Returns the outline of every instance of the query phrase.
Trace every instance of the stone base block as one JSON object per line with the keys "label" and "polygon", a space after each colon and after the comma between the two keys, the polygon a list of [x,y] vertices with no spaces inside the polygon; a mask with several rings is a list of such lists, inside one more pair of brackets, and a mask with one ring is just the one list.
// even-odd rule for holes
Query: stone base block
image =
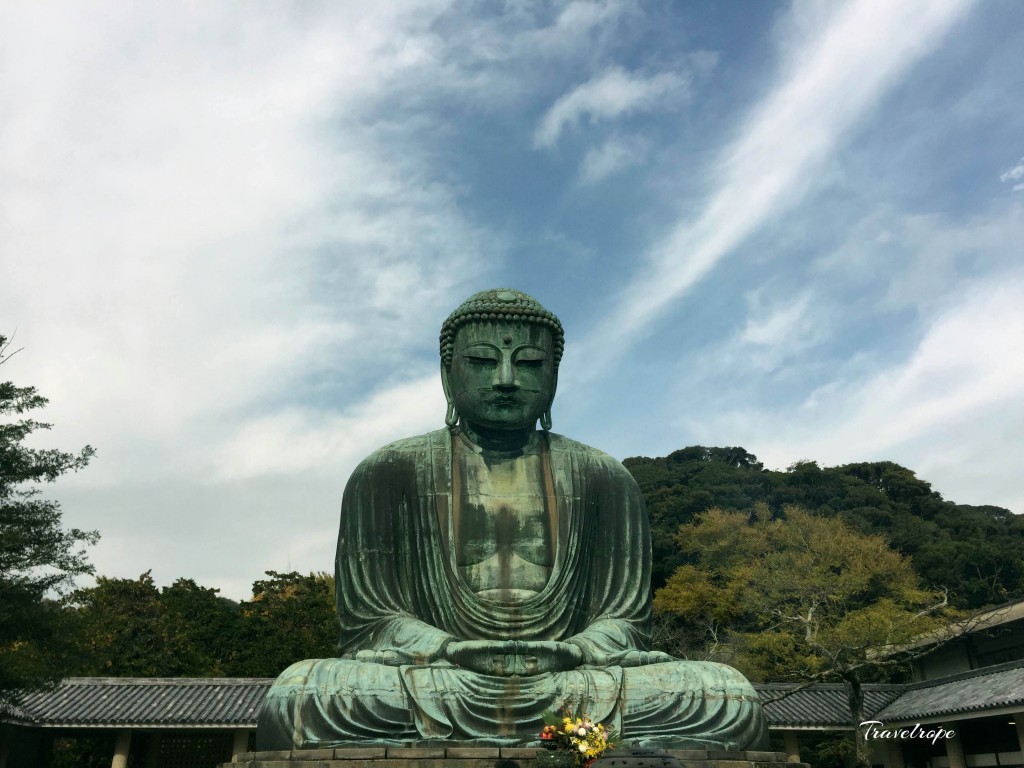
{"label": "stone base block", "polygon": [[[503,758],[515,760],[523,768],[536,768],[536,749],[519,747],[511,748],[456,746],[429,746],[409,745],[400,747],[352,747],[329,749],[241,753],[234,762],[222,764],[219,768],[493,768],[496,760]],[[786,762],[786,753],[757,751],[741,752],[730,752],[698,750],[665,750],[668,754],[677,759],[684,768],[809,768],[808,764]]]}

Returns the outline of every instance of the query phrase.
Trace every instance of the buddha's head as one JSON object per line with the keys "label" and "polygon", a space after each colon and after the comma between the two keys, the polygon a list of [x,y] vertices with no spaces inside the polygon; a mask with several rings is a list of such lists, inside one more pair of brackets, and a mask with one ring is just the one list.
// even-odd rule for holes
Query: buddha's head
{"label": "buddha's head", "polygon": [[459,419],[476,431],[531,431],[539,418],[544,429],[551,427],[550,410],[556,388],[558,367],[564,346],[563,328],[557,317],[524,292],[505,289],[493,289],[473,294],[446,319],[440,334],[441,372],[448,405],[447,424],[453,427]]}

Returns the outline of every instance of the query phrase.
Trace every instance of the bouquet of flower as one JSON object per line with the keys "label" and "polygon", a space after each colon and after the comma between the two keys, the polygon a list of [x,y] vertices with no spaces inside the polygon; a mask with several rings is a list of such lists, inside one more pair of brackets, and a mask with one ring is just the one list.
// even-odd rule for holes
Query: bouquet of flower
{"label": "bouquet of flower", "polygon": [[550,749],[566,752],[572,755],[572,764],[580,768],[585,768],[597,759],[609,748],[615,745],[613,730],[600,723],[595,723],[586,713],[570,713],[564,709],[561,717],[550,712],[544,715],[545,725],[539,735],[540,740]]}

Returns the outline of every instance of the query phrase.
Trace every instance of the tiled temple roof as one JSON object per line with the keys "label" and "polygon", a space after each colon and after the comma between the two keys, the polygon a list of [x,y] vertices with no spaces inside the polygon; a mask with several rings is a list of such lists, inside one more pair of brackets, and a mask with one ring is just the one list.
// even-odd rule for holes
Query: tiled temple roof
{"label": "tiled temple roof", "polygon": [[15,720],[40,726],[83,727],[237,727],[254,726],[261,703],[273,680],[256,678],[103,678],[67,678],[55,690],[29,693],[19,704]]}
{"label": "tiled temple roof", "polygon": [[[845,687],[841,684],[818,683],[802,688],[795,684],[773,683],[761,683],[754,686],[761,697],[770,728],[848,728],[851,723],[851,714]],[[865,684],[863,688],[865,715],[871,717],[898,698],[906,686],[898,685]]]}
{"label": "tiled temple roof", "polygon": [[900,697],[878,712],[876,719],[894,723],[927,720],[943,716],[999,709],[1024,705],[1024,659],[934,680],[917,683],[905,687]]}

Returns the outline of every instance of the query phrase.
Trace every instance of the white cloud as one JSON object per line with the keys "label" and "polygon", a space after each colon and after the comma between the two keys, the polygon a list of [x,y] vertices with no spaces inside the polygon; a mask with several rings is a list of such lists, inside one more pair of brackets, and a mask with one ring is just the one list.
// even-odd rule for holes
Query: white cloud
{"label": "white cloud", "polygon": [[[677,376],[679,382],[668,399],[675,401],[691,398],[695,391],[718,391],[719,406],[726,407],[721,382],[728,379],[733,381],[728,392],[742,391],[744,401],[755,392],[766,387],[769,381],[784,382],[789,391],[800,391],[806,367],[814,355],[812,350],[829,340],[834,332],[833,308],[810,288],[791,292],[781,284],[770,284],[746,294],[747,313],[746,322],[727,337],[712,341],[706,353],[689,355],[679,361]],[[746,387],[738,381],[750,382]]]}
{"label": "white cloud", "polygon": [[[334,521],[345,467],[395,434],[394,421],[404,414],[410,427],[440,423],[444,409],[422,390],[392,389],[385,403],[370,390],[383,365],[423,375],[423,351],[455,295],[497,259],[502,243],[468,220],[453,189],[436,173],[421,134],[426,119],[388,101],[433,66],[434,23],[444,3],[389,3],[357,10],[328,5],[309,12],[281,6],[256,12],[246,4],[163,6],[111,2],[41,7],[6,5],[0,11],[0,129],[0,259],[0,327],[26,348],[3,372],[52,399],[42,417],[56,426],[39,444],[70,449],[90,442],[100,450],[89,469],[57,486],[67,525],[99,529],[105,538],[93,558],[101,574],[136,575],[161,559],[169,579],[185,574],[203,581],[230,577],[209,552],[238,536],[257,507],[267,527],[245,533],[256,571],[273,566],[274,541],[283,540],[281,509],[286,506],[297,528],[321,511],[326,498]],[[386,142],[377,122],[387,104]]]}
{"label": "white cloud", "polygon": [[953,302],[930,322],[916,347],[904,358],[885,367],[856,365],[841,367],[829,381],[808,394],[797,408],[752,409],[745,407],[687,422],[696,440],[722,444],[743,444],[771,467],[780,468],[807,457],[829,465],[872,460],[893,460],[908,466],[930,481],[948,498],[961,503],[994,504],[1024,512],[1024,496],[1017,482],[1019,449],[1019,432],[1014,432],[1024,413],[1024,357],[1012,351],[1024,348],[1024,276],[1017,272],[963,287],[946,300]]}
{"label": "white cloud", "polygon": [[[167,7],[109,2],[0,7],[0,185],[0,328],[27,348],[3,372],[52,398],[43,417],[56,425],[40,444],[71,448],[91,442],[100,452],[89,469],[57,486],[68,525],[99,529],[104,537],[93,558],[101,574],[131,576],[152,567],[168,581],[180,575],[230,587],[235,597],[266,567],[329,567],[333,531],[314,561],[277,562],[282,548],[306,559],[310,548],[295,537],[335,527],[340,488],[356,461],[385,441],[442,424],[444,406],[436,376],[425,373],[438,326],[454,299],[479,288],[480,276],[500,269],[504,240],[469,218],[458,174],[439,161],[437,137],[451,129],[446,103],[506,108],[534,90],[536,70],[599,49],[633,8],[626,2],[573,2],[555,10],[524,6],[504,14],[473,16],[443,0],[405,0],[364,6],[268,7],[257,10],[243,3]],[[408,371],[411,384],[380,383],[396,371]],[[224,541],[239,549],[224,557]]]}
{"label": "white cloud", "polygon": [[328,414],[305,407],[296,406],[265,416],[255,416],[240,424],[213,454],[213,476],[219,480],[233,481],[286,474],[320,473],[335,476],[339,467],[352,466],[377,447],[400,437],[426,432],[440,424],[446,407],[439,377],[436,373],[374,392],[371,397],[344,413]]}
{"label": "white cloud", "polygon": [[621,293],[617,306],[590,338],[603,341],[617,333],[621,345],[652,322],[669,305],[709,272],[717,263],[758,228],[802,197],[812,186],[818,170],[848,131],[868,114],[888,88],[895,84],[912,64],[933,49],[970,4],[969,0],[955,0],[891,3],[884,0],[862,0],[829,8],[828,16],[801,20],[799,40],[788,54],[789,63],[779,84],[751,111],[737,139],[722,153],[708,201],[696,217],[682,221],[650,252],[648,261]]}
{"label": "white cloud", "polygon": [[[241,597],[264,568],[330,568],[342,487],[356,461],[383,442],[440,425],[444,409],[431,355],[440,318],[485,275],[520,276],[537,262],[504,263],[507,241],[483,228],[476,216],[530,223],[532,211],[477,203],[474,172],[496,168],[473,155],[476,124],[500,118],[555,145],[584,124],[603,124],[576,177],[541,179],[574,191],[645,161],[658,146],[625,134],[624,117],[678,106],[689,93],[688,75],[603,67],[635,37],[614,35],[640,13],[633,2],[515,3],[482,17],[442,1],[254,7],[229,3],[173,7],[68,2],[57,14],[9,4],[0,12],[0,177],[0,332],[14,329],[26,349],[2,371],[54,399],[44,417],[58,426],[41,445],[96,444],[101,453],[88,471],[55,486],[69,525],[100,529],[104,537],[93,559],[104,574],[134,576],[152,566],[163,584],[183,574]],[[879,215],[829,261],[808,269],[810,287],[788,273],[751,294],[748,322],[719,314],[720,331],[732,334],[712,361],[734,379],[714,392],[715,403],[749,394],[766,381],[781,390],[822,358],[802,354],[840,331],[850,305],[837,301],[839,287],[877,285],[869,311],[895,309],[924,319],[945,313],[913,357],[882,372],[869,344],[796,407],[753,410],[712,418],[708,407],[689,431],[712,443],[742,443],[777,466],[807,456],[829,462],[863,459],[868,448],[911,465],[956,500],[1008,503],[1009,495],[959,495],[963,459],[978,476],[988,434],[1013,447],[1024,429],[1016,397],[994,367],[992,343],[968,344],[972,332],[1020,346],[1006,326],[1021,320],[1002,293],[987,327],[981,290],[953,306],[949,283],[1005,268],[1019,250],[1021,212],[959,232],[931,218]],[[595,334],[605,354],[590,357],[575,343],[570,357],[599,370],[624,326],[637,333],[738,244],[810,190],[843,137],[916,59],[932,50],[967,2],[794,4],[795,14],[814,8],[778,36],[789,72],[739,127],[710,179],[695,179],[691,189],[710,189],[707,204],[665,236],[626,293],[638,311],[619,308]],[[530,242],[557,243],[551,266],[573,274],[575,296],[613,281],[605,242],[580,237],[564,222],[573,215],[546,217]],[[669,49],[640,51],[645,61],[681,61],[697,82],[715,67],[715,55]],[[621,407],[569,426],[628,434]],[[968,368],[940,364],[938,353],[964,347]],[[639,212],[629,236],[651,231],[657,212]],[[553,104],[539,127],[511,122]],[[677,327],[670,338],[697,345],[704,334]],[[637,441],[678,439],[661,423]],[[574,407],[570,394],[555,419],[565,425]],[[1000,457],[993,470],[1014,478],[1017,470]],[[907,435],[885,430],[906,412]],[[671,362],[645,362],[654,373]]]}
{"label": "white cloud", "polygon": [[583,159],[580,172],[580,181],[585,184],[594,184],[613,174],[643,162],[648,152],[648,143],[642,140],[612,137],[599,146],[588,150]]}
{"label": "white cloud", "polygon": [[964,276],[1003,271],[1014,267],[1018,261],[1019,244],[1024,238],[1024,205],[1012,203],[956,223],[936,214],[898,215],[890,210],[877,211],[850,228],[847,240],[836,250],[817,256],[811,266],[809,277],[821,285],[825,293],[839,300],[838,294],[844,291],[867,291],[873,312],[880,313],[910,309],[928,316],[947,301],[950,294],[958,294]]}
{"label": "white cloud", "polygon": [[541,120],[534,134],[534,144],[538,147],[551,147],[556,144],[564,130],[573,128],[582,120],[586,119],[593,123],[608,121],[637,112],[671,110],[676,108],[689,97],[690,79],[682,74],[666,72],[648,76],[628,72],[617,66],[613,66],[559,98],[549,109]]}
{"label": "white cloud", "polygon": [[[1005,183],[1014,182],[1020,182],[1024,177],[1024,158],[1022,158],[1020,163],[1000,175],[1000,180]],[[1013,191],[1024,191],[1024,183],[1014,183],[1012,187]]]}
{"label": "white cloud", "polygon": [[532,47],[548,50],[574,48],[589,41],[591,36],[597,33],[606,33],[614,29],[615,22],[634,11],[630,3],[613,0],[590,2],[575,0],[564,6],[552,25],[530,32],[526,38]]}
{"label": "white cloud", "polygon": [[465,103],[471,102],[491,110],[514,114],[537,97],[539,89],[551,79],[552,68],[576,67],[580,60],[599,60],[606,49],[615,43],[615,35],[624,20],[642,13],[636,4],[625,0],[599,0],[595,2],[571,2],[560,6],[532,3],[505,4],[499,13],[473,13],[458,5],[440,16],[429,37],[418,38],[430,63],[409,73],[401,96],[407,102],[435,101],[440,95],[454,95]]}
{"label": "white cloud", "polygon": [[899,366],[881,373],[859,388],[851,417],[841,429],[851,441],[874,454],[920,438],[929,432],[960,423],[979,410],[1003,405],[1009,399],[1018,400],[1021,392],[1020,383],[1024,370],[1024,358],[1005,352],[1024,346],[1024,309],[1020,302],[1024,287],[1019,277],[994,285],[985,285],[972,291],[964,301],[936,319],[911,357]]}
{"label": "white cloud", "polygon": [[784,343],[797,334],[805,322],[809,299],[806,294],[771,310],[765,315],[759,311],[755,310],[748,319],[746,326],[740,334],[741,341],[750,344],[762,346],[776,346]]}
{"label": "white cloud", "polygon": [[384,152],[362,119],[404,69],[424,66],[416,51],[429,19],[382,11],[360,16],[358,36],[339,18],[317,24],[281,9],[264,14],[212,5],[170,9],[75,4],[50,17],[9,6],[4,13],[5,56],[19,66],[4,66],[0,92],[11,118],[0,129],[1,208],[9,216],[0,229],[0,252],[9,255],[2,290],[3,326],[20,328],[30,372],[24,375],[52,399],[51,417],[69,442],[92,442],[102,449],[91,476],[112,482],[140,471],[171,472],[194,468],[180,445],[200,442],[246,409],[284,398],[310,374],[358,364],[371,348],[399,347],[421,328],[422,317],[442,313],[454,276],[474,274],[473,258],[488,253],[483,236],[463,219],[451,190],[429,178],[413,137],[401,152]]}

